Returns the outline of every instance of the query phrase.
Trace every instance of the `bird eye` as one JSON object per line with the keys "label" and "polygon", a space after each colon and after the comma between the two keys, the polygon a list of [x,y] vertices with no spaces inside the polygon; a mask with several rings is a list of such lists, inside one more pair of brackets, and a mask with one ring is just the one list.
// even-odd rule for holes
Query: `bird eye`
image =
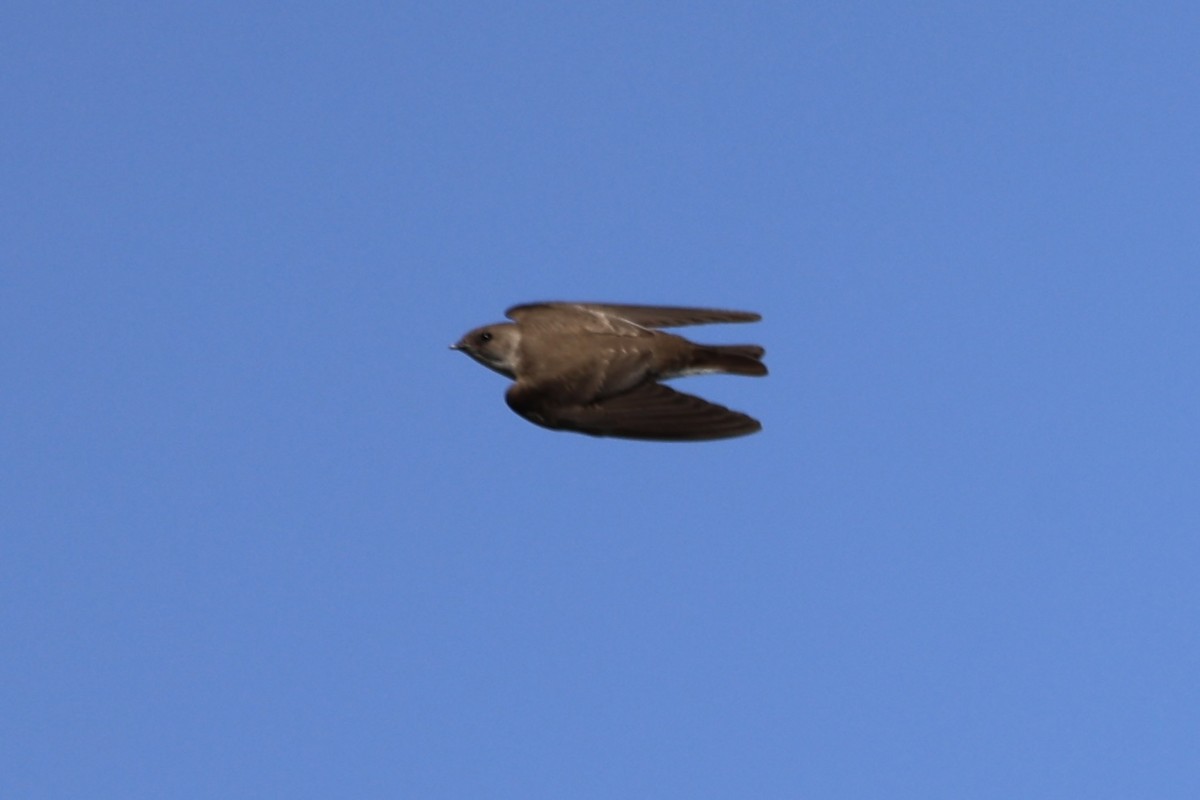
{"label": "bird eye", "polygon": [[490,332],[485,332],[480,334],[479,339],[480,342],[484,343],[488,342],[492,340],[493,336]]}

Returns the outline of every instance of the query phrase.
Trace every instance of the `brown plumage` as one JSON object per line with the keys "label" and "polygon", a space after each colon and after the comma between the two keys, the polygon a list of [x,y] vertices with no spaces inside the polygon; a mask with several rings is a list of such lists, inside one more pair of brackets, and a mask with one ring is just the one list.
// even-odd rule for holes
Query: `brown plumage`
{"label": "brown plumage", "polygon": [[473,329],[452,347],[516,382],[505,393],[509,407],[528,420],[547,428],[576,431],[598,436],[671,441],[706,440],[740,436],[761,430],[761,424],[749,416],[669,388],[658,381],[695,374],[720,373],[765,377],[764,349],[756,345],[700,345],[658,328],[725,322],[752,322],[762,318],[756,313],[702,308],[558,302],[516,305],[505,312],[512,321]]}

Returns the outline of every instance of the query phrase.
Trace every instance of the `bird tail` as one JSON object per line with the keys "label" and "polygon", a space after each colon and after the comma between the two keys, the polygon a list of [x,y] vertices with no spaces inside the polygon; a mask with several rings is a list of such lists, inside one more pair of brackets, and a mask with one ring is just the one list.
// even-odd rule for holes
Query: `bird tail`
{"label": "bird tail", "polygon": [[711,345],[702,347],[699,353],[700,359],[696,366],[730,374],[752,376],[764,376],[768,374],[767,366],[761,361],[765,353],[764,348],[756,345]]}

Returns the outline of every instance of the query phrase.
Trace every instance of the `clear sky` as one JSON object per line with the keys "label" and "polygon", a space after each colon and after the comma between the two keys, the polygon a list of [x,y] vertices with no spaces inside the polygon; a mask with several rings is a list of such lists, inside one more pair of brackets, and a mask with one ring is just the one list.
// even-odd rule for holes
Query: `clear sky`
{"label": "clear sky", "polygon": [[[13,798],[1200,798],[1200,369],[1200,13],[1194,3],[8,3],[0,20],[0,635],[0,797]],[[697,340],[764,344],[770,378],[702,377],[677,386],[760,417],[763,433],[727,442],[676,445],[605,440],[537,429],[506,409],[503,379],[445,348],[469,328],[500,319],[507,305],[541,298],[706,305],[761,311],[763,323],[687,330]]]}

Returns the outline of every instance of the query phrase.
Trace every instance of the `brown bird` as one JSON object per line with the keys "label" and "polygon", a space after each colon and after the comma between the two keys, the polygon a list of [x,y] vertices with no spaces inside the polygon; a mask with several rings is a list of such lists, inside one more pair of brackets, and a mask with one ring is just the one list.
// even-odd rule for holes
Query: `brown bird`
{"label": "brown bird", "polygon": [[755,345],[702,345],[657,329],[708,323],[760,321],[761,315],[749,312],[699,308],[563,302],[545,302],[513,306],[505,312],[511,323],[500,323],[473,329],[451,347],[516,382],[506,391],[506,402],[515,412],[531,422],[551,429],[570,430],[597,436],[670,441],[708,440],[741,436],[761,430],[761,423],[749,416],[664,386],[660,381],[689,375],[719,373],[754,376],[767,376],[763,348]]}

